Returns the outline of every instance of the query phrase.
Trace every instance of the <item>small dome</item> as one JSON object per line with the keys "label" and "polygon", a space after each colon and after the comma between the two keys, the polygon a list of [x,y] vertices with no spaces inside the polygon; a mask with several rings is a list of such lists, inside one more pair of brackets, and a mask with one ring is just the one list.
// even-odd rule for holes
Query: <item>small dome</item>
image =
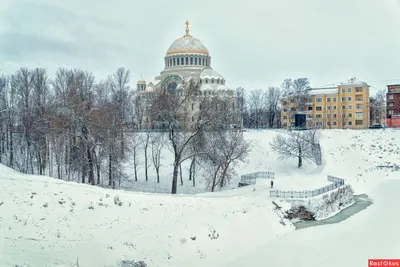
{"label": "small dome", "polygon": [[166,54],[167,56],[175,54],[187,54],[191,53],[194,54],[198,54],[209,55],[208,49],[204,46],[200,40],[194,37],[189,34],[189,23],[187,20],[186,25],[186,34],[182,37],[174,41],[169,48]]}
{"label": "small dome", "polygon": [[206,68],[201,72],[200,77],[202,79],[213,79],[211,78],[217,79],[224,80],[224,78],[221,74],[210,68]]}
{"label": "small dome", "polygon": [[145,80],[139,80],[138,79],[137,84],[144,84],[145,86],[146,82]]}

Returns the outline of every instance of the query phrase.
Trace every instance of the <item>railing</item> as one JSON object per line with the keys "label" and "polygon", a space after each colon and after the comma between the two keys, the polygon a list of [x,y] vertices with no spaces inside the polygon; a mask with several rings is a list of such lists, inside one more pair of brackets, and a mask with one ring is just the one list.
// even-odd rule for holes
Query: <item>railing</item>
{"label": "railing", "polygon": [[239,183],[239,187],[248,185],[252,185],[256,184],[256,179],[259,178],[270,178],[274,179],[274,173],[272,172],[255,172],[257,173],[252,173],[243,175],[241,176],[241,180]]}
{"label": "railing", "polygon": [[344,180],[341,178],[335,177],[328,175],[327,178],[328,181],[332,182],[332,184],[313,190],[293,191],[295,190],[288,191],[274,190],[270,190],[270,197],[287,198],[308,198],[320,195],[335,189],[339,187],[344,186]]}

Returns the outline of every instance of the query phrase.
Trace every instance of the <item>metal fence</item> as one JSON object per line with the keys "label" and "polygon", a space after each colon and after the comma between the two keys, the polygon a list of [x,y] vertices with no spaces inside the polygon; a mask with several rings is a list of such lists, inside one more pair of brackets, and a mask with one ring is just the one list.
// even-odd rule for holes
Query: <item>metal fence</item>
{"label": "metal fence", "polygon": [[253,173],[247,174],[241,176],[241,181],[239,182],[239,186],[252,185],[256,184],[256,179],[259,178],[270,178],[274,179],[274,173],[272,172],[257,172]]}
{"label": "metal fence", "polygon": [[328,181],[332,182],[332,184],[316,189],[312,190],[295,191],[295,190],[288,191],[274,190],[270,190],[270,197],[287,198],[307,198],[312,197],[323,194],[330,191],[335,189],[344,185],[344,179],[328,175],[327,178]]}

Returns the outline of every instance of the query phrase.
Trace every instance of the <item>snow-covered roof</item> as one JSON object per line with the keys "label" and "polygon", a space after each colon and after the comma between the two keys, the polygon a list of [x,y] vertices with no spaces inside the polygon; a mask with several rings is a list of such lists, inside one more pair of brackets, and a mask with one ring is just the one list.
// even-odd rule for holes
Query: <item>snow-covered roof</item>
{"label": "snow-covered roof", "polygon": [[327,95],[338,94],[338,88],[336,87],[331,87],[327,88],[313,88],[307,92],[311,95]]}
{"label": "snow-covered roof", "polygon": [[201,72],[200,77],[202,79],[207,79],[205,78],[212,79],[210,78],[219,79],[224,79],[224,77],[222,75],[211,68],[206,68]]}

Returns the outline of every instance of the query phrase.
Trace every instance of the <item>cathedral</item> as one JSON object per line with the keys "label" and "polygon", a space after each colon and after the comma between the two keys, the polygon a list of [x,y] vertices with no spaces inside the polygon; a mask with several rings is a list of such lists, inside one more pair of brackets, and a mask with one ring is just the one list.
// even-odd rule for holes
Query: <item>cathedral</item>
{"label": "cathedral", "polygon": [[[212,95],[216,94],[230,98],[230,109],[238,110],[238,102],[236,90],[227,87],[225,78],[211,67],[211,57],[208,50],[200,40],[190,35],[189,28],[189,22],[186,20],[186,34],[173,42],[168,49],[164,58],[164,62],[165,66],[163,71],[156,77],[154,81],[148,82],[141,80],[137,80],[137,90],[141,100],[151,99],[154,94],[163,92],[174,93],[183,81],[193,78],[197,80],[200,84],[200,92],[205,95],[207,94]],[[151,122],[148,115],[144,114],[140,124],[142,129],[148,129],[154,127]],[[242,122],[240,116],[232,117],[230,128],[241,128]],[[194,114],[198,106],[195,102],[191,108]]]}

